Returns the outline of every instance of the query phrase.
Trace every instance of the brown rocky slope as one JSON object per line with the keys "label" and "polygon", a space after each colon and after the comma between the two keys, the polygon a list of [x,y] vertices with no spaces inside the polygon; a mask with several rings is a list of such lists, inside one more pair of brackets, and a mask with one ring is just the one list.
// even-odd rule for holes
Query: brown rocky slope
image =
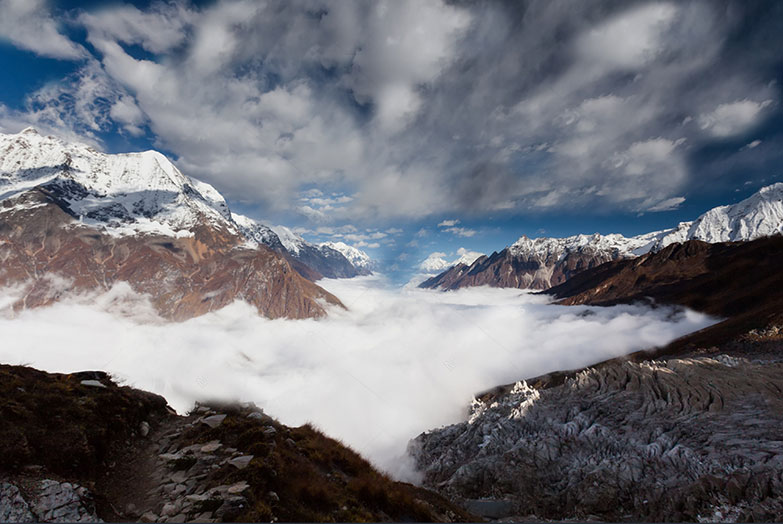
{"label": "brown rocky slope", "polygon": [[602,305],[637,302],[681,305],[725,319],[718,324],[674,342],[665,350],[670,354],[677,354],[689,346],[708,346],[722,343],[749,331],[783,323],[783,275],[779,268],[783,250],[783,237],[775,236],[747,242],[708,244],[694,239],[683,244],[673,244],[656,253],[647,254],[637,259],[611,262],[575,276],[565,283],[546,291],[559,299],[559,303],[569,305],[581,304]]}
{"label": "brown rocky slope", "polygon": [[220,406],[199,405],[189,416],[176,416],[159,396],[118,385],[102,372],[51,374],[25,367],[0,365],[0,506],[0,521],[86,522],[91,521],[197,522],[244,521],[467,521],[475,519],[433,492],[390,480],[349,449],[309,426],[285,427],[252,405]]}
{"label": "brown rocky slope", "polygon": [[152,234],[118,236],[80,223],[57,198],[42,186],[0,203],[0,287],[24,285],[23,295],[14,307],[34,307],[49,304],[64,294],[107,290],[117,282],[126,282],[137,292],[147,294],[160,315],[171,320],[182,320],[216,310],[236,300],[244,300],[257,307],[259,313],[272,318],[302,318],[324,316],[326,304],[340,304],[338,299],[295,271],[284,257],[265,246],[245,247],[244,240],[232,232],[206,224],[196,228],[191,236],[167,236]]}

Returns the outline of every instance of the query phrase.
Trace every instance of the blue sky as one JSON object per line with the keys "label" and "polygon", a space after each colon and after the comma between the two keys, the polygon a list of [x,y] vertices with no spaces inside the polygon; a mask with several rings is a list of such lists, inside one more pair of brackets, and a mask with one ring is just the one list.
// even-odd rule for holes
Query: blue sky
{"label": "blue sky", "polygon": [[780,92],[783,68],[783,4],[776,2],[535,1],[531,2],[351,1],[75,2],[0,0],[0,132],[16,132],[29,125],[115,153],[154,148],[172,157],[183,172],[217,186],[234,209],[271,223],[293,227],[311,241],[344,240],[405,274],[434,251],[456,258],[459,247],[490,254],[521,236],[558,236],[595,232],[631,235],[674,226],[717,205],[733,203],[767,184],[783,180],[783,117]]}

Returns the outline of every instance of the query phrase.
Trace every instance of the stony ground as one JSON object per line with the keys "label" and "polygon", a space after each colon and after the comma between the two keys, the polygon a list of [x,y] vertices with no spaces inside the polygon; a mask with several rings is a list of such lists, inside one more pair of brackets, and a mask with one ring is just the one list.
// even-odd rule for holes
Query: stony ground
{"label": "stony ground", "polygon": [[522,381],[507,392],[475,401],[469,421],[420,435],[410,447],[426,477],[425,484],[456,500],[463,500],[476,511],[492,517],[634,521],[783,521],[783,359],[766,360],[714,355],[710,357],[676,358],[663,361],[615,362],[581,371],[552,387],[533,387]]}

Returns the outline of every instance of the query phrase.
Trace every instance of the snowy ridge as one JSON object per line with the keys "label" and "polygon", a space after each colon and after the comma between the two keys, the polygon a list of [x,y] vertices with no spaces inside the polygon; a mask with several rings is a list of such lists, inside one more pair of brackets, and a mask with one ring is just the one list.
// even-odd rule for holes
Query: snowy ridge
{"label": "snowy ridge", "polygon": [[222,195],[210,185],[185,176],[163,155],[156,151],[122,154],[105,154],[83,144],[67,143],[52,136],[42,136],[32,127],[17,134],[0,134],[0,200],[8,199],[34,188],[44,186],[49,190],[85,223],[104,228],[111,234],[120,236],[144,233],[154,233],[175,236],[190,236],[192,227],[205,222],[236,231],[228,207]]}
{"label": "snowy ridge", "polygon": [[275,249],[284,248],[277,234],[269,227],[246,216],[236,213],[231,213],[232,218],[238,227],[242,235],[247,239],[249,243],[257,245],[262,244]]}
{"label": "snowy ridge", "polygon": [[783,183],[777,183],[763,188],[738,204],[717,207],[708,211],[692,222],[685,222],[663,235],[656,243],[652,250],[658,250],[672,243],[695,239],[711,243],[735,241],[747,241],[783,233]]}
{"label": "snowy ridge", "polygon": [[[182,237],[194,236],[197,228],[205,226],[244,238],[246,247],[255,248],[262,244],[281,253],[285,252],[306,266],[325,276],[343,278],[369,272],[370,259],[366,254],[342,243],[333,246],[311,244],[285,226],[270,227],[240,214],[232,214],[223,196],[212,186],[184,175],[162,154],[155,151],[121,154],[104,154],[84,144],[68,143],[53,136],[43,136],[31,127],[17,134],[0,134],[0,201],[12,199],[34,189],[40,189],[81,222],[115,236],[129,236],[148,234]],[[3,212],[40,205],[24,202],[20,199],[3,205]]]}
{"label": "snowy ridge", "polygon": [[318,245],[322,248],[325,247],[336,251],[342,254],[352,265],[358,269],[365,269],[369,271],[373,269],[374,265],[374,261],[363,251],[342,242],[325,242]]}
{"label": "snowy ridge", "polygon": [[535,256],[544,259],[562,259],[568,254],[574,252],[603,252],[615,254],[615,258],[622,257],[631,257],[648,251],[660,233],[656,232],[629,238],[619,234],[602,235],[598,233],[587,235],[583,234],[562,238],[541,238],[531,239],[524,235],[508,248],[511,255],[516,256]]}
{"label": "snowy ridge", "polygon": [[276,234],[287,251],[294,255],[299,255],[300,250],[310,245],[305,239],[285,226],[278,225],[271,227],[272,231]]}
{"label": "snowy ridge", "polygon": [[561,259],[570,253],[600,252],[613,254],[615,258],[635,257],[653,251],[658,251],[673,243],[681,243],[694,239],[710,243],[753,240],[759,238],[783,233],[783,183],[777,183],[763,188],[748,198],[736,204],[717,207],[708,211],[692,222],[683,222],[673,229],[649,233],[628,238],[618,234],[601,235],[597,233],[590,235],[579,235],[563,238],[539,238],[533,239],[523,236],[508,248],[510,255],[518,257],[538,257],[545,260]]}

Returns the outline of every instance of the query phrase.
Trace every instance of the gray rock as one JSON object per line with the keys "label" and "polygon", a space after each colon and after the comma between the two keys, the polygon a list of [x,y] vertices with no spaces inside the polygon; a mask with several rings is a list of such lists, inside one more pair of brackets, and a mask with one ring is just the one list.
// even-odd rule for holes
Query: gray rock
{"label": "gray rock", "polygon": [[219,442],[221,441],[214,440],[204,445],[199,449],[203,453],[212,453],[219,449],[222,445],[223,444]]}
{"label": "gray rock", "polygon": [[236,457],[229,460],[227,463],[241,470],[247,467],[250,462],[254,457],[253,455],[243,455]]}
{"label": "gray rock", "polygon": [[236,518],[244,509],[247,505],[247,501],[244,497],[238,496],[234,496],[226,499],[220,507],[215,512],[215,516],[220,518],[224,521],[230,521]]}
{"label": "gray rock", "polygon": [[273,437],[277,432],[275,428],[271,426],[264,428],[263,432],[265,436],[269,437]]}
{"label": "gray rock", "polygon": [[245,481],[241,481],[232,485],[227,488],[227,493],[237,495],[235,494],[240,494],[249,488],[249,484]]}
{"label": "gray rock", "polygon": [[90,387],[107,388],[104,384],[97,380],[83,380],[79,383],[84,386]]}
{"label": "gray rock", "polygon": [[509,516],[514,513],[514,507],[512,503],[504,500],[482,499],[469,499],[465,501],[465,508],[470,512],[476,515],[492,519],[497,519]]}
{"label": "gray rock", "polygon": [[161,510],[161,516],[171,517],[177,514],[179,510],[176,504],[171,502],[164,504]]}
{"label": "gray rock", "polygon": [[35,522],[36,518],[31,512],[28,504],[24,499],[16,486],[12,484],[4,482],[0,484],[0,522]]}
{"label": "gray rock", "polygon": [[277,502],[280,500],[279,497],[276,492],[272,491],[269,491],[267,495],[269,499],[275,502]]}
{"label": "gray rock", "polygon": [[170,481],[175,484],[182,484],[188,480],[188,476],[187,472],[183,471],[176,471],[169,476]]}
{"label": "gray rock", "polygon": [[140,518],[140,522],[147,523],[152,523],[157,522],[159,518],[158,515],[152,512],[145,512]]}
{"label": "gray rock", "polygon": [[29,506],[36,519],[43,522],[102,522],[95,513],[91,495],[87,489],[78,485],[59,481],[45,479],[38,482],[35,487],[34,494],[30,497]]}
{"label": "gray rock", "polygon": [[219,415],[215,415],[203,418],[201,421],[202,423],[207,425],[211,428],[215,428],[219,426],[223,422],[226,417],[225,413]]}
{"label": "gray rock", "polygon": [[[640,362],[614,362],[579,372],[563,383],[540,389],[521,382],[504,393],[493,394],[474,402],[468,421],[422,434],[411,442],[408,449],[424,476],[424,484],[454,499],[503,499],[511,502],[523,515],[533,511],[540,520],[591,519],[610,521],[714,521],[783,520],[783,443],[780,430],[783,425],[783,362],[752,362],[741,359],[698,358]],[[491,507],[486,513],[506,513]]]}
{"label": "gray rock", "polygon": [[173,516],[168,519],[168,522],[175,523],[182,523],[186,522],[187,518],[186,514],[180,513],[178,514]]}
{"label": "gray rock", "polygon": [[150,426],[148,422],[144,421],[140,423],[139,433],[140,432],[141,437],[147,437],[149,433],[150,429]]}

